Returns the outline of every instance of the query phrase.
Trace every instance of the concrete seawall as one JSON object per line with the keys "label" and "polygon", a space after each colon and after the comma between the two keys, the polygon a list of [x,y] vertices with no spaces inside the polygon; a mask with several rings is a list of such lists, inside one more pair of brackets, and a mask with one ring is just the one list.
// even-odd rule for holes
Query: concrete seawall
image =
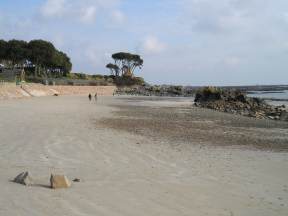
{"label": "concrete seawall", "polygon": [[9,83],[2,83],[0,86],[0,100],[6,99],[25,98],[34,97],[47,96],[51,96],[55,94],[62,95],[88,95],[90,92],[93,96],[96,92],[99,96],[109,96],[114,94],[112,93],[116,90],[116,86],[47,86],[40,84],[24,84],[20,86],[16,86],[15,84]]}

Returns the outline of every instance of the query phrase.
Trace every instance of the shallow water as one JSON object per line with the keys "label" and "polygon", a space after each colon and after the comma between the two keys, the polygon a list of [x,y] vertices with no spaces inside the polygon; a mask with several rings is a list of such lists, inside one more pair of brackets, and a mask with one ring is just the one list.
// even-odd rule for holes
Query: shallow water
{"label": "shallow water", "polygon": [[247,95],[250,97],[254,97],[259,98],[266,99],[266,102],[272,105],[274,105],[279,106],[284,105],[288,106],[288,90],[283,90],[285,91],[257,91],[249,92],[251,93]]}
{"label": "shallow water", "polygon": [[266,98],[273,99],[287,100],[288,102],[288,90],[283,90],[285,91],[254,91],[247,95],[250,97]]}

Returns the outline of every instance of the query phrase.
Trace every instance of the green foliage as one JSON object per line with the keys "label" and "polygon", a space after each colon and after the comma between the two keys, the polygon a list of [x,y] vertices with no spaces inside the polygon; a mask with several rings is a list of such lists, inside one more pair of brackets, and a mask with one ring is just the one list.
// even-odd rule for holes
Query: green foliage
{"label": "green foliage", "polygon": [[106,68],[110,69],[111,73],[111,75],[118,76],[119,76],[119,67],[115,64],[110,63],[106,65]]}
{"label": "green foliage", "polygon": [[99,74],[97,75],[91,75],[91,78],[96,80],[100,80],[104,79],[104,76]]}
{"label": "green foliage", "polygon": [[56,50],[56,52],[54,53],[52,65],[55,68],[57,68],[63,71],[63,75],[66,76],[68,75],[72,68],[72,64],[69,57],[64,53]]}
{"label": "green foliage", "polygon": [[117,86],[127,86],[140,85],[144,85],[145,83],[144,79],[141,77],[130,77],[124,76],[122,77],[115,77],[114,82]]}
{"label": "green foliage", "polygon": [[57,53],[55,48],[52,43],[46,41],[40,40],[33,40],[28,43],[28,47],[30,51],[29,60],[35,64],[50,67],[51,65],[52,67],[56,60],[57,62],[56,53]]}
{"label": "green foliage", "polygon": [[[119,52],[113,54],[112,57],[115,63],[115,64],[111,63],[107,64],[106,68],[110,69],[112,75],[110,79],[113,79],[115,84],[119,86],[125,86],[142,85],[145,83],[144,79],[140,77],[134,77],[134,72],[136,68],[137,68],[141,69],[143,65],[143,60],[140,56],[140,55],[128,53],[126,52]],[[121,72],[121,77],[120,75]]]}
{"label": "green foliage", "polygon": [[110,69],[113,75],[118,76],[121,70],[122,76],[133,76],[134,72],[135,69],[137,68],[141,69],[143,65],[143,59],[141,59],[140,55],[123,52],[119,52],[112,55],[112,57],[115,62],[115,64],[110,63],[105,66]]}
{"label": "green foliage", "polygon": [[46,77],[49,74],[54,77],[58,77],[65,76],[70,72],[72,68],[72,64],[69,57],[64,53],[56,49],[52,43],[47,41],[41,40],[33,40],[28,43],[24,41],[20,40],[11,40],[7,42],[3,40],[0,40],[0,62],[6,61],[6,66],[19,67],[27,67],[27,64],[29,64],[29,68],[34,67],[35,75],[43,73]]}
{"label": "green foliage", "polygon": [[172,94],[175,95],[182,95],[183,93],[183,87],[181,86],[170,86],[167,91],[167,92]]}
{"label": "green foliage", "polygon": [[199,90],[203,92],[203,94],[208,94],[206,95],[213,94],[221,93],[221,90],[219,88],[211,86],[206,86],[208,87],[205,87],[201,90]]}
{"label": "green foliage", "polygon": [[110,76],[98,74],[92,75],[90,75],[82,73],[69,73],[66,77],[72,80],[83,80],[92,81],[91,84],[94,80],[95,81],[102,83],[114,83],[114,80],[115,76],[111,75]]}
{"label": "green foliage", "polygon": [[19,64],[20,64],[27,59],[28,59],[29,53],[29,51],[27,47],[27,42],[20,40],[11,40],[7,42],[6,47],[6,59],[11,61],[12,63],[12,65]]}
{"label": "green foliage", "polygon": [[220,89],[216,87],[208,86],[209,87],[205,87],[197,91],[195,98],[195,102],[203,101],[220,100],[221,98],[221,89]]}
{"label": "green foliage", "polygon": [[71,73],[67,75],[68,78],[73,79],[81,79],[88,80],[88,77],[86,76],[89,76],[83,73]]}
{"label": "green foliage", "polygon": [[7,42],[3,40],[0,40],[0,62],[2,60],[6,60],[7,56],[6,57],[7,47]]}

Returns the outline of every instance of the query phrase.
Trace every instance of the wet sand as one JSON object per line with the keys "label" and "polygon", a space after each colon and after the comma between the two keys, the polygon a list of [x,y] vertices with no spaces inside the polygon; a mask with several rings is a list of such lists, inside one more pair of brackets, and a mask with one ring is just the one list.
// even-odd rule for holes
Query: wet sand
{"label": "wet sand", "polygon": [[[153,98],[153,100],[143,97],[99,97],[97,103],[88,101],[86,97],[76,96],[62,96],[60,97],[45,97],[22,100],[1,101],[0,109],[0,215],[110,215],[138,215],[166,215],[196,215],[236,215],[283,216],[288,214],[288,155],[287,150],[288,124],[271,121],[261,121],[204,110],[191,108],[191,100],[185,99]],[[80,178],[80,183],[74,183],[70,189],[54,190],[47,188],[51,172],[65,174],[71,179]],[[27,187],[9,181],[19,173],[26,170],[30,171],[35,180],[35,186]]]}
{"label": "wet sand", "polygon": [[102,119],[102,123],[108,127],[133,133],[149,137],[158,140],[165,140],[169,143],[173,143],[177,145],[181,145],[185,143],[189,145],[197,145],[199,144],[215,146],[230,146],[254,149],[259,149],[273,151],[288,151],[288,122],[268,120],[263,120],[240,116],[197,107],[193,106],[192,99],[186,98],[135,97],[121,98],[124,103],[119,103],[112,106],[118,110],[114,112],[117,117]]}

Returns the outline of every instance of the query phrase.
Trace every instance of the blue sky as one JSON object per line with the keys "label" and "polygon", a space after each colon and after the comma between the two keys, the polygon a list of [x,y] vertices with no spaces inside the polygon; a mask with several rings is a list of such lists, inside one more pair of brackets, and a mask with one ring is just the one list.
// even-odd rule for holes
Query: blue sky
{"label": "blue sky", "polygon": [[120,51],[127,51],[141,54],[144,59],[144,68],[136,74],[142,76],[149,82],[160,84],[209,85],[288,84],[288,0],[282,0],[144,0],[11,0],[0,0],[0,38],[7,40],[15,38],[27,40],[38,39],[45,39],[53,42],[57,48],[63,50],[71,57],[74,72],[83,72],[93,74],[99,73],[104,74],[110,72],[104,66],[109,63],[111,54]]}

